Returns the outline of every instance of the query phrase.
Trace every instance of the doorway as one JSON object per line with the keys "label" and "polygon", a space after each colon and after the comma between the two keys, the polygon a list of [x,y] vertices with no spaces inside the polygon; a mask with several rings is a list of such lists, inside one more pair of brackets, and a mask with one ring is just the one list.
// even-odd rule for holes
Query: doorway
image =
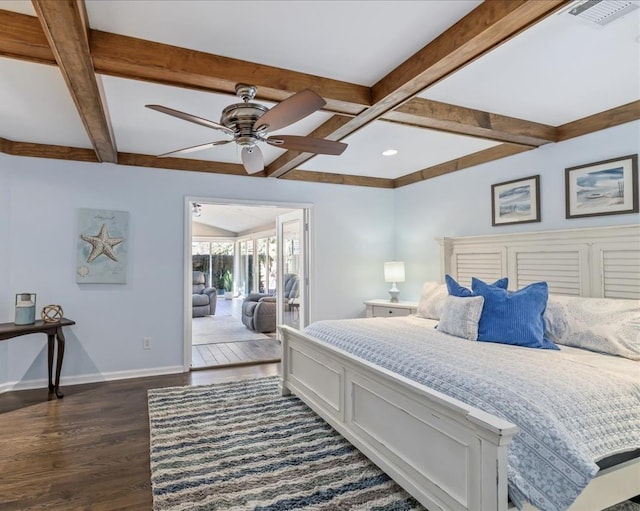
{"label": "doorway", "polygon": [[[185,197],[185,239],[184,350],[185,370],[269,362],[279,359],[280,345],[276,333],[276,325],[282,323],[299,329],[306,325],[308,314],[308,253],[311,205],[219,200],[196,197]],[[212,293],[211,309],[203,313],[194,304],[199,300],[207,300],[195,295],[196,291]],[[196,279],[206,285],[196,287]],[[259,314],[251,315],[254,306]]]}

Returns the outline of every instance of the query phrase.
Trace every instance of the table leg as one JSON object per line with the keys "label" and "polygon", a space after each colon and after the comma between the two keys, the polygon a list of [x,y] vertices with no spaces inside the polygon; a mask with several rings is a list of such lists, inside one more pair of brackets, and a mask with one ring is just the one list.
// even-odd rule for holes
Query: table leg
{"label": "table leg", "polygon": [[65,348],[65,339],[64,335],[62,331],[62,327],[58,327],[56,330],[57,346],[57,361],[56,365],[55,388],[55,393],[58,398],[63,398],[64,394],[59,390],[59,386],[60,376],[62,364]]}
{"label": "table leg", "polygon": [[52,392],[54,389],[52,374],[53,363],[54,347],[54,333],[50,334],[47,334],[48,342],[48,384],[49,392]]}

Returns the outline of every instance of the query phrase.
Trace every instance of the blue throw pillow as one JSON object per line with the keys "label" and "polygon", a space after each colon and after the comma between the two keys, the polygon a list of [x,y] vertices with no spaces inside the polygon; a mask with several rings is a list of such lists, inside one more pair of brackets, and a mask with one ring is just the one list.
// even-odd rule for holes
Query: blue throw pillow
{"label": "blue throw pillow", "polygon": [[[477,293],[475,293],[471,290],[462,286],[454,279],[450,275],[446,274],[445,279],[449,295],[460,297],[468,297],[477,296]],[[491,285],[497,287],[499,288],[507,289],[508,285],[508,279],[509,278],[505,277],[498,280]],[[474,277],[472,278],[481,282],[480,280]]]}
{"label": "blue throw pillow", "polygon": [[560,350],[555,344],[544,337],[545,326],[543,317],[548,298],[548,287],[546,282],[533,283],[517,291],[512,292],[489,285],[477,279],[472,279],[472,290],[477,295],[483,296],[485,300],[483,309],[478,328],[478,341],[494,342],[528,347]]}

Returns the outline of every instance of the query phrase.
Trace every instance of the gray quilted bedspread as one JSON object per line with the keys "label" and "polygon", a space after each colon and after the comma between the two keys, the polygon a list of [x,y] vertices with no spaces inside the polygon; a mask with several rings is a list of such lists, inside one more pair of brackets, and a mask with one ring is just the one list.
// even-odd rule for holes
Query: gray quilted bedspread
{"label": "gray quilted bedspread", "polygon": [[428,320],[410,318],[375,318],[316,322],[305,329],[307,334],[343,349],[363,359],[516,424],[520,428],[509,449],[509,495],[519,509],[527,501],[544,511],[561,511],[567,509],[598,471],[597,461],[610,455],[640,448],[640,365],[629,360],[562,347],[561,351],[543,350],[464,340],[437,332]]}

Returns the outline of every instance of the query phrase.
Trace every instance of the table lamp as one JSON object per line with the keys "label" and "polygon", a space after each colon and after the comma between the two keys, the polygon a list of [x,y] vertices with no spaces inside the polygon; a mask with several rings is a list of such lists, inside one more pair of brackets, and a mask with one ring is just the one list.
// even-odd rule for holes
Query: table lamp
{"label": "table lamp", "polygon": [[405,269],[404,262],[396,261],[384,262],[384,270],[385,282],[391,282],[392,286],[388,293],[391,295],[390,302],[394,303],[398,302],[399,291],[396,285],[397,282],[405,282]]}

